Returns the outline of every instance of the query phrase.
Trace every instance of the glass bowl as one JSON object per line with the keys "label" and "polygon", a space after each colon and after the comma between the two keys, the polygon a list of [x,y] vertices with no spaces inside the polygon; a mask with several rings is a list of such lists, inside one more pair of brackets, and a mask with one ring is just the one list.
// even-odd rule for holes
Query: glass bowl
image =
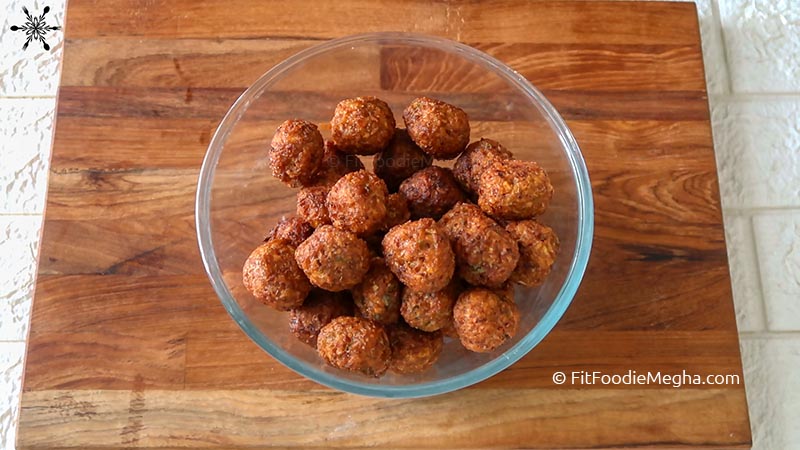
{"label": "glass bowl", "polygon": [[[471,47],[441,38],[405,33],[376,33],[345,37],[305,49],[269,70],[239,97],[222,120],[211,141],[201,169],[196,200],[196,228],[202,260],[215,291],[231,317],[258,346],[291,369],[323,385],[361,395],[402,398],[429,396],[452,391],[477,383],[500,372],[524,356],[548,334],[567,309],[581,281],[589,257],[593,232],[593,205],[589,178],[580,150],[565,122],[543,95],[517,72],[490,56]],[[393,109],[398,125],[402,126],[402,111],[415,97],[426,95],[446,101],[465,109],[471,121],[471,141],[484,137],[500,141],[519,159],[538,161],[548,172],[556,190],[550,207],[540,220],[555,229],[561,241],[561,251],[546,282],[538,288],[516,288],[515,299],[521,314],[517,336],[491,354],[470,353],[448,338],[440,360],[431,370],[416,376],[388,374],[377,380],[327,367],[312,348],[298,341],[289,331],[287,313],[277,312],[259,303],[243,288],[241,273],[243,262],[281,216],[294,214],[296,191],[285,186],[270,175],[267,150],[276,126],[288,118],[302,118],[319,124],[324,137],[329,137],[329,121],[339,100],[373,94],[387,102]],[[371,157],[364,157],[364,164],[371,170]],[[453,161],[437,163],[451,166]]]}

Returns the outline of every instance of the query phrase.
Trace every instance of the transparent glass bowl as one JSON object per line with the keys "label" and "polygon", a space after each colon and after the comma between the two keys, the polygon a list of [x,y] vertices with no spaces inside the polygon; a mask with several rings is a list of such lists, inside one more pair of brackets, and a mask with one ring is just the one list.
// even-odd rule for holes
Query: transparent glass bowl
{"label": "transparent glass bowl", "polygon": [[[352,393],[382,397],[422,397],[453,391],[481,381],[505,369],[526,354],[548,334],[567,309],[581,281],[589,257],[593,232],[593,203],[588,175],[580,150],[567,126],[551,104],[523,77],[499,61],[471,47],[440,38],[404,33],[380,33],[351,36],[327,42],[299,52],[268,71],[240,96],[222,120],[210,144],[200,173],[196,202],[196,226],[202,260],[215,290],[229,314],[256,344],[286,366],[323,385]],[[295,213],[295,190],[286,187],[270,175],[267,149],[277,125],[290,117],[316,121],[327,139],[329,132],[328,124],[336,104],[342,99],[372,94],[388,102],[402,127],[402,110],[415,98],[424,94],[455,104],[469,113],[472,141],[485,136],[502,142],[520,159],[538,161],[548,172],[556,189],[551,205],[541,221],[554,228],[561,240],[561,252],[545,284],[533,289],[518,287],[514,295],[521,314],[518,334],[494,353],[480,354],[465,351],[458,343],[447,339],[441,359],[430,371],[414,377],[389,374],[377,380],[327,367],[310,347],[300,342],[288,331],[288,315],[263,306],[244,290],[240,276],[244,260],[281,216]],[[368,169],[372,168],[371,156],[363,159]]]}

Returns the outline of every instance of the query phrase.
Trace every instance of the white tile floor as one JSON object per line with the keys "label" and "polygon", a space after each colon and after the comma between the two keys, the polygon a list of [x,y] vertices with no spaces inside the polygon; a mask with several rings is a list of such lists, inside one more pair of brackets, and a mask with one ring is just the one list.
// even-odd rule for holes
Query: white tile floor
{"label": "white tile floor", "polygon": [[[800,0],[697,0],[711,105],[727,238],[755,449],[800,449]],[[49,36],[50,53],[33,44],[23,53],[20,33],[9,32],[9,26],[21,21],[23,4],[36,14],[46,3],[40,0],[2,0],[0,28],[0,245],[0,450],[13,450],[24,351],[47,176],[56,90],[58,85],[62,44],[60,32]],[[65,0],[46,1],[52,9],[47,21],[62,26]]]}

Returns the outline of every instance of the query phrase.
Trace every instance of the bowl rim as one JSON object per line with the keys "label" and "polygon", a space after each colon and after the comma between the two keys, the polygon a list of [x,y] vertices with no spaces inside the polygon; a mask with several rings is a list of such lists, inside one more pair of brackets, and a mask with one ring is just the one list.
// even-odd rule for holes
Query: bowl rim
{"label": "bowl rim", "polygon": [[[447,393],[478,383],[506,369],[539,344],[562,317],[575,295],[586,269],[591,251],[594,227],[592,190],[586,165],[577,143],[562,117],[540,91],[517,72],[490,55],[461,43],[435,36],[402,32],[378,32],[345,36],[312,46],[293,55],[270,69],[240,95],[222,119],[210,142],[199,174],[195,205],[195,222],[199,249],[205,270],[216,293],[227,312],[251,340],[285,366],[305,377],[323,385],[346,392],[367,396],[389,398],[415,398]],[[300,361],[264,336],[241,309],[225,283],[213,247],[210,219],[211,188],[215,171],[226,140],[234,125],[245,112],[252,98],[260,94],[281,74],[306,59],[338,47],[358,43],[383,41],[398,42],[421,45],[451,52],[466,54],[469,59],[486,67],[522,90],[537,107],[559,138],[573,171],[578,175],[575,179],[578,203],[578,225],[575,249],[565,281],[552,303],[539,322],[515,345],[485,364],[466,372],[441,380],[408,385],[391,385],[369,384],[336,376]]]}

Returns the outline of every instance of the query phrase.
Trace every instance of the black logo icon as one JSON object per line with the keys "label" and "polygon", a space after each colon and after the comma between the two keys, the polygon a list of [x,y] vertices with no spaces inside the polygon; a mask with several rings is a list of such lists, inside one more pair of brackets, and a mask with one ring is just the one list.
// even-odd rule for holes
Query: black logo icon
{"label": "black logo icon", "polygon": [[24,51],[32,41],[40,41],[45,51],[50,49],[49,45],[45,40],[45,35],[51,31],[62,29],[58,26],[48,26],[45,20],[45,16],[50,10],[50,6],[45,6],[41,15],[39,16],[35,16],[31,15],[26,7],[22,8],[26,16],[26,23],[21,26],[14,25],[10,27],[11,31],[23,31],[26,35],[26,40],[22,47]]}

